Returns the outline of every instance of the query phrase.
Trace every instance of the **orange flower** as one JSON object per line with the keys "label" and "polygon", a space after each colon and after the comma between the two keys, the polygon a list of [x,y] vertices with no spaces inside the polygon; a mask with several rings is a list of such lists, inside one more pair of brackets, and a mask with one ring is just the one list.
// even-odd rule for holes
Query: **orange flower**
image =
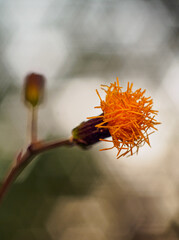
{"label": "orange flower", "polygon": [[101,105],[95,108],[101,108],[103,114],[99,116],[89,118],[89,119],[96,118],[101,118],[102,121],[96,125],[97,128],[102,129],[108,129],[112,138],[112,140],[99,139],[103,141],[113,142],[113,147],[100,150],[105,150],[110,149],[116,147],[118,151],[117,156],[118,158],[127,154],[129,155],[133,155],[134,151],[138,153],[139,147],[147,143],[150,147],[149,136],[155,131],[149,132],[151,129],[158,130],[154,125],[160,124],[155,118],[158,111],[152,109],[153,105],[153,100],[149,97],[145,97],[144,94],[146,90],[137,89],[136,91],[132,91],[133,83],[127,85],[127,89],[124,93],[122,90],[122,87],[119,86],[119,82],[118,77],[116,82],[110,84],[110,86],[105,85],[101,85],[106,94],[105,100],[102,100],[100,95],[96,89]]}

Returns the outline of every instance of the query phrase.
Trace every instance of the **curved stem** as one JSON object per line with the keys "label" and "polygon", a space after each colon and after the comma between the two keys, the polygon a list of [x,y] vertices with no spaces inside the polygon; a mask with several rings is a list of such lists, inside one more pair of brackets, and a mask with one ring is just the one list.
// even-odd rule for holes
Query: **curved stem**
{"label": "curved stem", "polygon": [[68,139],[68,140],[52,142],[39,142],[33,143],[29,145],[24,153],[20,152],[16,159],[15,158],[15,162],[13,166],[7,175],[2,184],[0,190],[0,202],[1,202],[5,194],[11,185],[16,179],[27,165],[39,154],[40,154],[48,150],[63,146],[73,146],[74,144],[73,139]]}

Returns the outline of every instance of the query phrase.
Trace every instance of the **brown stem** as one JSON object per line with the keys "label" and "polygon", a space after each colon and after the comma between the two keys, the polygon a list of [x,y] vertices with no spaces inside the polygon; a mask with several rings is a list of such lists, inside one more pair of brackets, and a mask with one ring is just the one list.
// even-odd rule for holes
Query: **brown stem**
{"label": "brown stem", "polygon": [[31,109],[31,142],[33,143],[37,142],[37,107],[34,107],[34,105]]}
{"label": "brown stem", "polygon": [[73,146],[74,144],[73,139],[68,139],[68,140],[52,142],[39,142],[33,143],[27,147],[27,148],[23,155],[20,151],[20,153],[16,159],[14,165],[9,172],[6,177],[1,186],[0,191],[0,202],[1,202],[5,194],[9,188],[12,183],[13,183],[23,170],[37,155],[49,150],[59,147],[64,146]]}

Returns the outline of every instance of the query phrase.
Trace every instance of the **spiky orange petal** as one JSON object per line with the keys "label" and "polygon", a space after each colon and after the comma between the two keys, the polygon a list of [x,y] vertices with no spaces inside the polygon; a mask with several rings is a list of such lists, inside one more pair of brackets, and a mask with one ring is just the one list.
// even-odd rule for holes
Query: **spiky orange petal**
{"label": "spiky orange petal", "polygon": [[149,130],[153,128],[153,129],[158,130],[154,125],[161,124],[155,120],[158,111],[152,109],[153,105],[153,100],[149,97],[145,97],[144,94],[146,90],[141,91],[141,88],[134,91],[132,90],[133,84],[128,82],[127,86],[127,90],[124,92],[122,91],[122,87],[120,87],[118,77],[116,82],[110,84],[110,86],[104,85],[100,88],[105,91],[106,95],[105,101],[104,99],[103,101],[97,89],[96,91],[100,100],[100,107],[103,112],[102,118],[103,122],[95,126],[98,128],[108,128],[112,137],[113,145],[112,149],[115,146],[118,150],[117,157],[126,156],[129,152],[129,155],[134,155],[134,148],[137,153],[140,146],[146,143],[150,146],[149,135],[154,132],[149,133]]}

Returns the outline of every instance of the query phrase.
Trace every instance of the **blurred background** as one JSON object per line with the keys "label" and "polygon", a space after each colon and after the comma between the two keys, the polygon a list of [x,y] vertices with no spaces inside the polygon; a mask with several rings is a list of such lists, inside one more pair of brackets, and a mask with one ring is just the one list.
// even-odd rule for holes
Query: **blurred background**
{"label": "blurred background", "polygon": [[159,131],[150,136],[151,148],[146,145],[139,150],[139,154],[131,157],[116,159],[116,151],[99,152],[99,148],[110,147],[110,143],[99,143],[86,151],[76,147],[56,149],[40,156],[28,166],[11,188],[0,207],[0,239],[13,240],[27,239],[32,240],[80,240],[175,240],[179,239],[179,163],[178,159],[179,149],[179,32],[179,0],[78,0],[74,1],[70,0],[0,0],[0,182],[3,178],[19,150],[27,145],[28,141],[27,133],[28,113],[22,101],[22,89],[24,77],[31,72],[35,72],[45,75],[47,80],[45,101],[39,112],[39,139],[67,139],[71,134],[71,130],[88,117],[97,115],[101,112],[93,107],[100,104],[94,89],[98,89],[104,98],[99,84],[110,84],[118,77],[125,91],[128,81],[134,83],[134,89],[140,88],[147,89],[146,95],[151,96],[154,100],[154,109],[159,110],[158,120],[163,124],[158,126]]}

